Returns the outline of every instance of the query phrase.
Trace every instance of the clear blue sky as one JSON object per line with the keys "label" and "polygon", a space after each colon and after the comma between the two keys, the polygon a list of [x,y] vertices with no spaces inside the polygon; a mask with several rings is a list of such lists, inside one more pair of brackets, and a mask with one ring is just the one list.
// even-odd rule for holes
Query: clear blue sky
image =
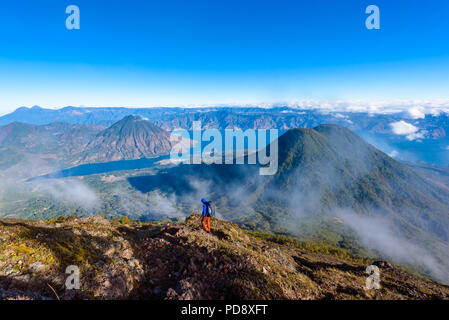
{"label": "clear blue sky", "polygon": [[[423,99],[449,98],[449,0],[315,0],[311,1],[259,0],[140,0],[70,0],[0,0],[0,114],[22,106],[62,107],[68,105],[109,106],[146,106],[159,105],[275,101],[307,98],[314,99],[380,99],[384,98]],[[71,4],[79,5],[81,13],[81,30],[70,31],[65,28],[65,7]],[[381,30],[366,30],[365,25],[365,7],[370,4],[378,5],[381,13]]]}

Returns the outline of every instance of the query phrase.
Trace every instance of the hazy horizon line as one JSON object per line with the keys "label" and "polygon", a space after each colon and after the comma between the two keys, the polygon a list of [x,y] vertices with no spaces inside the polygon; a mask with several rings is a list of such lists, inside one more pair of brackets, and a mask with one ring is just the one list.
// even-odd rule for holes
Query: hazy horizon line
{"label": "hazy horizon line", "polygon": [[417,118],[421,118],[426,114],[436,115],[442,112],[449,113],[449,99],[389,99],[367,100],[356,99],[346,100],[341,99],[331,100],[309,99],[300,99],[289,101],[261,102],[208,103],[196,104],[164,104],[141,106],[123,106],[71,105],[66,105],[61,107],[33,105],[34,106],[20,106],[11,111],[1,112],[0,116],[4,116],[13,113],[22,108],[30,109],[37,108],[56,111],[68,108],[87,109],[146,109],[169,108],[183,109],[222,108],[251,108],[270,109],[283,107],[301,110],[319,110],[327,112],[340,112],[361,113],[384,114],[391,114],[403,112],[409,112]]}

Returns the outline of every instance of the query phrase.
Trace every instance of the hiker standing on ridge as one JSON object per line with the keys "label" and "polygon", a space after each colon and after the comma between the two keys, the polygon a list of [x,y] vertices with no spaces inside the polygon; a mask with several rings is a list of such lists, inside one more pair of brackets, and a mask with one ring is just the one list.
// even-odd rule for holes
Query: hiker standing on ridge
{"label": "hiker standing on ridge", "polygon": [[205,230],[209,233],[211,232],[210,221],[212,215],[214,214],[215,210],[213,210],[213,205],[211,201],[208,202],[205,198],[202,198],[201,201],[203,203],[202,218],[202,224]]}

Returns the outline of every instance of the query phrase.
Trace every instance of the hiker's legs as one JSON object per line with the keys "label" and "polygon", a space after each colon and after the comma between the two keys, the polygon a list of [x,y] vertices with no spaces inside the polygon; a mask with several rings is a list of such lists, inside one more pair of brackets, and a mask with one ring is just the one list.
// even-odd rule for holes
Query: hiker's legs
{"label": "hiker's legs", "polygon": [[210,222],[211,218],[209,217],[206,218],[206,220],[209,233],[210,231],[211,233],[211,229]]}
{"label": "hiker's legs", "polygon": [[202,219],[202,223],[203,227],[207,232],[208,230],[206,223],[206,220],[209,218],[204,217]]}

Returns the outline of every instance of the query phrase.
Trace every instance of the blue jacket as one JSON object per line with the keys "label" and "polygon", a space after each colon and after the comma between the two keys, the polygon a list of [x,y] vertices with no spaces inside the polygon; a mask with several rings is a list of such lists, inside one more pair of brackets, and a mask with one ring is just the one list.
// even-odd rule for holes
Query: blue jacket
{"label": "blue jacket", "polygon": [[205,217],[207,216],[207,203],[206,199],[202,199],[201,201],[203,204],[202,216]]}

